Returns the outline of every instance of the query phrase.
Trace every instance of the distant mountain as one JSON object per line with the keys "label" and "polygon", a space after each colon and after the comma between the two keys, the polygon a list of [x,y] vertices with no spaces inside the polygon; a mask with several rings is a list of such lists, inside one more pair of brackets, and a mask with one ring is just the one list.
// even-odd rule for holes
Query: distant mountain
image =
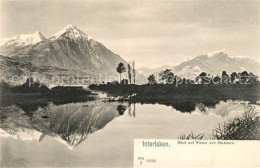
{"label": "distant mountain", "polygon": [[0,39],[0,53],[3,55],[8,55],[12,53],[14,53],[20,50],[21,49],[31,46],[46,39],[38,30],[37,32],[36,32],[32,34],[22,34],[14,36],[10,38]]}
{"label": "distant mountain", "polygon": [[97,72],[116,73],[115,69],[119,62],[123,62],[126,66],[126,61],[119,56],[108,49],[102,44],[92,39],[86,34],[71,24],[64,28],[64,29],[47,39],[41,41],[33,45],[28,46],[19,50],[15,50],[15,52],[7,54],[10,57],[18,58],[24,61],[30,62],[36,65],[50,66],[62,68],[66,69],[81,70],[93,71]]}
{"label": "distant mountain", "polygon": [[243,58],[236,57],[232,58],[228,56],[228,54],[224,51],[219,51],[221,52],[216,52],[211,54],[207,54],[198,56],[193,59],[184,62],[174,67],[173,66],[173,71],[177,74],[184,77],[194,78],[202,72],[207,72],[208,74],[215,75],[221,75],[223,71],[226,71],[229,75],[233,72],[241,72],[245,70],[249,72],[253,72],[255,74],[259,75],[260,73],[259,69],[260,65],[259,63],[251,59],[245,57]]}
{"label": "distant mountain", "polygon": [[148,75],[157,73],[166,69],[170,69],[174,66],[168,65],[164,65],[162,66],[157,68],[143,67],[137,68],[137,71],[141,74],[143,74]]}
{"label": "distant mountain", "polygon": [[178,65],[174,66],[168,66],[168,65],[163,68],[145,69],[145,72],[142,68],[141,70],[147,74],[155,74],[156,77],[160,71],[167,69],[172,69],[172,70],[176,75],[188,78],[193,79],[198,76],[201,72],[205,72],[212,75],[221,75],[223,71],[226,71],[229,75],[233,72],[241,72],[245,70],[249,72],[252,72],[257,75],[260,75],[260,69],[259,71],[260,63],[257,62],[249,58],[245,57],[229,57],[227,53],[224,51],[220,51],[216,52],[212,52],[214,53],[200,55],[190,60],[186,61],[183,62]]}

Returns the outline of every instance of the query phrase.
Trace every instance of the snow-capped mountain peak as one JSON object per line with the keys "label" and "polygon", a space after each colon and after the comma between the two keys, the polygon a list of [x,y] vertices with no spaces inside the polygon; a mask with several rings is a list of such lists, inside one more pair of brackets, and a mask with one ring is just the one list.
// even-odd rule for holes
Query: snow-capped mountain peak
{"label": "snow-capped mountain peak", "polygon": [[227,55],[227,51],[222,49],[223,50],[218,50],[207,53],[208,56],[211,57],[217,55]]}
{"label": "snow-capped mountain peak", "polygon": [[[237,73],[245,71],[251,72],[257,75],[260,75],[260,73],[259,68],[260,64],[256,61],[244,56],[242,57],[230,57],[225,50],[220,50],[218,51],[214,51],[210,53],[200,55],[192,59],[190,59],[170,68],[171,70],[172,68],[173,73],[179,76],[184,77],[188,79],[195,79],[200,73],[205,72],[214,76],[219,75],[221,75],[223,71],[226,71],[229,75],[233,72],[237,72]],[[167,69],[165,68],[160,69],[156,68],[150,69],[146,68],[146,69],[143,68],[138,71],[144,74],[157,74],[161,71]]]}
{"label": "snow-capped mountain peak", "polygon": [[251,59],[249,57],[245,56],[235,56],[231,58],[235,59]]}
{"label": "snow-capped mountain peak", "polygon": [[253,73],[258,75],[260,73],[259,70],[259,63],[249,58],[245,57],[240,58],[238,57],[231,57],[227,54],[226,50],[218,50],[220,51],[215,51],[210,53],[198,56],[193,59],[184,62],[174,67],[174,71],[177,75],[182,76],[186,76],[192,79],[197,76],[202,72],[205,72],[209,74],[214,75],[221,74],[223,70],[230,74],[233,72],[241,72],[245,70],[249,72],[253,72]]}
{"label": "snow-capped mountain peak", "polygon": [[36,33],[30,34],[24,34],[16,35],[10,38],[1,39],[0,41],[0,45],[2,48],[2,46],[6,47],[15,46],[26,46],[35,44],[43,40],[45,40],[45,37],[38,31],[34,32]]}
{"label": "snow-capped mountain peak", "polygon": [[77,27],[71,24],[70,24],[66,26],[66,29],[79,29]]}
{"label": "snow-capped mountain peak", "polygon": [[204,54],[198,56],[193,59],[190,59],[190,61],[194,60],[199,61],[204,61],[210,59],[220,59],[220,58],[224,59],[229,58],[226,50],[218,50]]}
{"label": "snow-capped mountain peak", "polygon": [[71,24],[68,25],[63,29],[50,37],[50,39],[55,40],[61,37],[62,36],[64,36],[72,39],[83,38],[87,38],[88,40],[91,39],[90,36],[89,36],[80,30],[75,26]]}
{"label": "snow-capped mountain peak", "polygon": [[118,65],[121,62],[127,65],[126,61],[118,55],[114,53],[102,44],[94,40],[95,39],[90,40],[89,36],[80,30],[76,27],[72,25],[68,25],[63,29],[59,32],[55,34],[51,37],[43,41],[28,47],[12,47],[0,48],[0,54],[4,56],[18,58],[23,61],[38,65],[45,66],[49,66],[61,68],[75,71],[74,70],[87,71],[92,74],[97,73],[103,73],[103,72],[117,75],[115,69]]}
{"label": "snow-capped mountain peak", "polygon": [[36,31],[34,34],[35,36],[40,38],[41,40],[45,40],[46,39],[42,34],[40,31]]}

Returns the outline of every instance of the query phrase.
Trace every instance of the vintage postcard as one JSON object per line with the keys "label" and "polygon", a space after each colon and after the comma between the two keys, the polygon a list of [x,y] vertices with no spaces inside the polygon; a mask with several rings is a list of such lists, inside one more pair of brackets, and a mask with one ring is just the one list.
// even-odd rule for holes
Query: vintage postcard
{"label": "vintage postcard", "polygon": [[260,10],[260,1],[238,0],[101,0],[0,0],[0,13],[0,167],[173,167],[260,167]]}

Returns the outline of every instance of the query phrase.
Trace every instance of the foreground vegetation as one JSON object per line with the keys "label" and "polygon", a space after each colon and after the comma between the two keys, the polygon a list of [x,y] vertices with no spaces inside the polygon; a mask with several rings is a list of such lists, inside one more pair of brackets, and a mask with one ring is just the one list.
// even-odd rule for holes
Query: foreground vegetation
{"label": "foreground vegetation", "polygon": [[245,110],[242,116],[238,116],[226,122],[222,123],[219,124],[218,127],[213,130],[213,134],[212,135],[207,137],[206,135],[202,133],[197,135],[192,132],[191,133],[187,135],[183,134],[178,137],[178,139],[185,140],[205,140],[209,139],[216,140],[260,140],[260,117],[254,107],[250,106],[248,106]]}

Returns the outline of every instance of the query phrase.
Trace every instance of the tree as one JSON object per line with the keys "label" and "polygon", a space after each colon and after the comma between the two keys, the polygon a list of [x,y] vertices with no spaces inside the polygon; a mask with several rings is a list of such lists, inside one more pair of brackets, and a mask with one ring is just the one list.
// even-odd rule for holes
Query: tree
{"label": "tree", "polygon": [[121,84],[128,84],[128,80],[126,79],[122,79]]}
{"label": "tree", "polygon": [[128,65],[128,77],[130,85],[131,83],[131,79],[132,75],[131,70],[132,72],[131,68],[132,69],[129,63]]}
{"label": "tree", "polygon": [[242,81],[242,83],[245,83],[249,80],[250,76],[247,71],[243,71],[240,75],[240,77],[241,81],[240,82]]}
{"label": "tree", "polygon": [[235,72],[234,72],[230,75],[231,79],[231,83],[235,83],[234,82],[238,76],[239,75]]}
{"label": "tree", "polygon": [[132,62],[133,74],[133,81],[135,85],[136,78],[135,80],[136,76],[135,63],[135,61]]}
{"label": "tree", "polygon": [[[206,72],[202,72],[202,73],[200,73],[200,75],[196,78],[196,81],[199,81],[199,83],[202,83],[203,84],[206,83],[207,80],[208,79],[207,76],[208,76]],[[201,81],[201,82],[200,82]]]}
{"label": "tree", "polygon": [[160,79],[160,80],[164,80],[162,81],[166,80],[167,85],[169,83],[173,83],[174,77],[174,73],[170,72],[173,70],[169,69],[167,69],[159,73]]}
{"label": "tree", "polygon": [[225,72],[227,71],[223,71],[222,74],[222,83],[227,84],[228,84],[229,79],[229,75]]}
{"label": "tree", "polygon": [[171,69],[167,69],[159,73],[160,79],[161,80],[165,80],[167,77],[170,72],[171,74]]}
{"label": "tree", "polygon": [[120,83],[121,81],[121,73],[125,72],[126,70],[126,69],[123,63],[121,62],[118,64],[117,71],[120,75]]}
{"label": "tree", "polygon": [[122,105],[118,105],[117,108],[117,112],[118,110],[119,115],[123,115],[126,109],[126,106]]}
{"label": "tree", "polygon": [[216,84],[220,84],[221,80],[221,79],[218,75],[213,78],[213,83]]}
{"label": "tree", "polygon": [[148,78],[148,80],[149,82],[147,83],[151,84],[155,84],[156,82],[155,77],[152,73]]}
{"label": "tree", "polygon": [[258,76],[254,75],[251,71],[249,74],[250,77],[249,80],[250,85],[251,84],[255,84],[260,81],[258,81]]}

